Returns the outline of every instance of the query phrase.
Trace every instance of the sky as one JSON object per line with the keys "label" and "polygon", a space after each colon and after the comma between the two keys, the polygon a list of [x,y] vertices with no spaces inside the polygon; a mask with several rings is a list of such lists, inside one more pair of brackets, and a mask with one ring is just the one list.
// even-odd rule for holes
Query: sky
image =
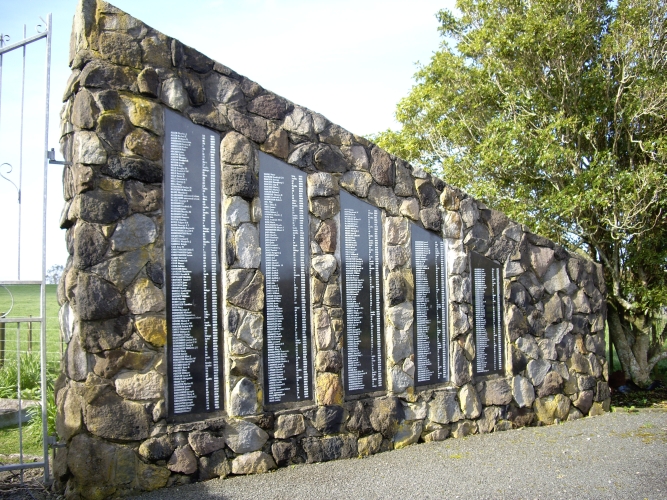
{"label": "sky", "polygon": [[[454,0],[329,0],[116,0],[111,3],[166,35],[176,38],[274,92],[316,112],[356,134],[367,135],[398,126],[394,119],[395,105],[410,91],[418,63],[426,64],[440,43],[435,15],[440,8],[454,8]],[[22,149],[20,120],[22,53],[20,49],[3,56],[0,104],[0,162],[13,165],[11,174],[5,164],[0,172],[18,186],[20,154],[22,150],[21,254],[20,279],[41,279],[41,231],[43,188],[42,180],[45,115],[45,43],[42,39],[26,48],[26,77]],[[49,148],[55,148],[59,160],[59,114],[62,104],[61,97],[70,72],[68,65],[69,35],[77,0],[0,0],[0,33],[11,36],[6,45],[21,40],[25,23],[28,37],[36,33],[35,27],[52,12],[51,101],[49,127]],[[0,177],[0,280],[17,280],[19,207],[17,188]],[[58,225],[62,205],[62,166],[50,165],[47,181],[47,267],[66,263],[65,233]]]}

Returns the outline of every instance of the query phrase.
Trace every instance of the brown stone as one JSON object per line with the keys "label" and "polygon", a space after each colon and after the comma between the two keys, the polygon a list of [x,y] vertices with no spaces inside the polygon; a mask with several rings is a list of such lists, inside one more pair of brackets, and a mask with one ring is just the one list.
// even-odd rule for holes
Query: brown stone
{"label": "brown stone", "polygon": [[185,474],[193,474],[197,469],[197,460],[190,446],[188,445],[177,447],[167,464],[167,468],[173,472]]}
{"label": "brown stone", "polygon": [[331,253],[336,250],[337,234],[337,228],[335,220],[327,220],[321,223],[315,236],[315,240],[320,246],[320,247],[324,252]]}
{"label": "brown stone", "polygon": [[388,153],[378,147],[374,147],[371,153],[371,163],[370,172],[374,180],[379,184],[383,186],[393,186],[395,178],[394,165],[392,160]]}
{"label": "brown stone", "polygon": [[320,372],[325,372],[338,373],[342,368],[342,357],[339,351],[332,350],[328,350],[324,351],[320,351],[317,353],[315,365],[316,370]]}
{"label": "brown stone", "polygon": [[167,329],[166,320],[164,317],[156,316],[146,316],[138,318],[135,322],[135,326],[140,336],[148,342],[158,347],[165,346],[167,334]]}
{"label": "brown stone", "polygon": [[343,402],[343,388],[341,380],[339,376],[335,374],[325,372],[317,375],[316,384],[316,388],[317,400],[319,405],[341,405]]}
{"label": "brown stone", "polygon": [[149,427],[151,423],[151,418],[142,404],[124,400],[113,393],[107,393],[95,399],[85,410],[85,422],[89,432],[106,439],[136,441],[148,438],[149,433]]}
{"label": "brown stone", "polygon": [[263,151],[279,158],[286,159],[289,153],[289,140],[287,132],[282,128],[271,133],[261,147]]}
{"label": "brown stone", "polygon": [[144,157],[150,160],[157,161],[162,158],[162,145],[160,139],[145,130],[137,128],[127,135],[124,142],[126,149],[133,153]]}

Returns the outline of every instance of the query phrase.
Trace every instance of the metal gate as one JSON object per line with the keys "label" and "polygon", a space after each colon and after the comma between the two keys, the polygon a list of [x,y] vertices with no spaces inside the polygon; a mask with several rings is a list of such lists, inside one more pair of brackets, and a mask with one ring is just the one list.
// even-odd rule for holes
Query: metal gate
{"label": "metal gate", "polygon": [[[55,439],[48,437],[47,402],[46,262],[47,168],[54,155],[48,153],[51,41],[52,34],[51,13],[43,23],[37,27],[37,34],[27,37],[25,24],[23,30],[23,40],[11,44],[8,36],[0,34],[0,135],[3,127],[7,127],[8,121],[2,114],[2,105],[3,59],[9,52],[17,51],[9,57],[22,56],[21,92],[20,116],[12,116],[12,122],[20,123],[18,151],[18,166],[3,160],[3,154],[8,152],[0,150],[0,176],[15,187],[18,197],[18,239],[11,241],[16,235],[2,235],[2,245],[18,245],[18,259],[16,280],[0,281],[0,292],[10,297],[8,310],[0,311],[0,362],[6,368],[10,362],[16,362],[16,401],[18,412],[18,463],[0,465],[0,471],[19,470],[23,481],[23,470],[30,468],[44,468],[44,483],[50,483],[48,449]],[[24,146],[24,108],[26,97],[26,46],[42,40],[46,40],[45,51],[45,122],[43,156],[43,167],[39,166],[30,174],[36,176],[40,174],[38,169],[43,168],[42,222],[41,227],[41,280],[21,280],[21,203],[24,162],[23,154]],[[21,387],[22,369],[26,370],[26,357],[21,354],[33,350],[33,324],[39,325],[39,378],[41,401],[41,415],[42,455],[41,459],[31,463],[24,460],[24,436],[23,415],[26,409],[23,394],[26,389]],[[39,288],[39,316],[18,316],[11,292],[32,286],[35,290]],[[9,75],[13,82],[17,81],[15,75]],[[12,346],[14,335],[16,339],[16,345]],[[34,261],[35,269],[38,263]],[[32,231],[38,229],[33,226]]]}

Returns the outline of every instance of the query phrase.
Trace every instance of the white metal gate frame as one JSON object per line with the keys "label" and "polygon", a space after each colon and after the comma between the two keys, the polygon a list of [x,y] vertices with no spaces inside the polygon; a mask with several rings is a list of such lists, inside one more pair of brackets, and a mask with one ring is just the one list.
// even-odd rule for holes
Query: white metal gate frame
{"label": "white metal gate frame", "polygon": [[[19,186],[14,184],[18,191],[19,201],[19,269],[16,281],[0,281],[0,286],[7,285],[40,285],[40,318],[28,317],[0,317],[0,323],[17,323],[17,342],[20,347],[20,322],[36,322],[40,323],[41,414],[42,418],[43,460],[39,462],[23,463],[23,454],[21,420],[19,417],[19,464],[0,465],[0,472],[33,468],[44,468],[44,483],[50,483],[49,460],[48,451],[50,445],[55,445],[55,438],[48,436],[47,407],[47,385],[46,374],[47,370],[46,355],[46,245],[47,201],[47,176],[49,163],[64,164],[55,160],[53,150],[48,151],[49,114],[50,94],[50,75],[52,32],[52,15],[48,14],[46,21],[42,20],[45,25],[45,29],[30,37],[26,37],[26,29],[25,24],[23,33],[24,39],[16,43],[4,46],[5,36],[0,33],[0,99],[2,94],[2,59],[4,54],[17,49],[23,48],[23,61],[20,144],[19,165]],[[24,97],[25,91],[25,76],[26,46],[46,38],[46,78],[43,183],[41,281],[28,281],[20,279],[20,245],[21,189]],[[20,367],[20,355],[17,359],[19,375],[18,397],[19,401],[19,415],[21,414]]]}

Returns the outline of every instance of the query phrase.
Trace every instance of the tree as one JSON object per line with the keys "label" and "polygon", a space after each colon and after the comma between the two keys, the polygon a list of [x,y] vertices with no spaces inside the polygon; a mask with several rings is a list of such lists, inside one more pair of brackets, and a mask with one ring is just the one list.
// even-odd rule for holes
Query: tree
{"label": "tree", "polygon": [[403,127],[398,131],[388,130],[373,137],[379,145],[404,158],[424,166],[519,221],[602,264],[608,289],[608,330],[626,376],[642,387],[650,384],[650,372],[656,363],[666,358],[664,313],[667,302],[667,83],[667,7],[664,0],[575,0],[566,3],[549,0],[458,0],[458,16],[444,9],[437,14],[443,41],[429,63],[416,73],[416,85],[397,107],[396,117]]}
{"label": "tree", "polygon": [[64,266],[60,265],[53,265],[47,270],[46,275],[46,284],[58,284],[64,270]]}

